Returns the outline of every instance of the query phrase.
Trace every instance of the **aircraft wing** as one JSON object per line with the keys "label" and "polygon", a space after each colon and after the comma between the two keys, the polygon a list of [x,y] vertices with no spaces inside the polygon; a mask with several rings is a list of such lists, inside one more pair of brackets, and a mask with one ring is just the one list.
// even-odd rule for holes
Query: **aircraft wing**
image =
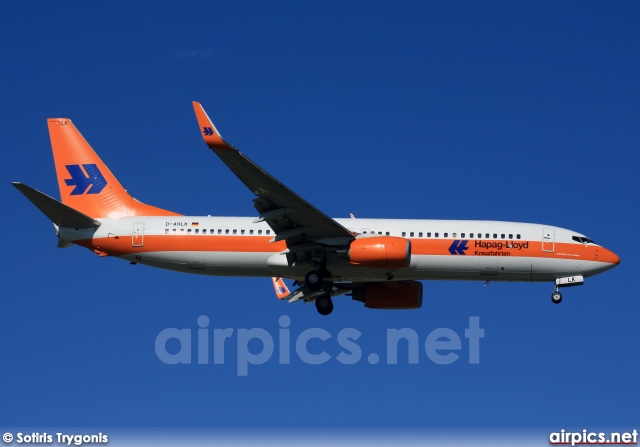
{"label": "aircraft wing", "polygon": [[345,245],[355,238],[354,234],[305,200],[250,160],[234,147],[226,142],[215,127],[200,104],[193,101],[194,108],[200,129],[206,144],[255,195],[254,206],[260,215],[254,222],[265,221],[272,228],[276,235],[271,242],[285,240],[289,248],[286,254],[310,250],[319,246],[340,246]]}

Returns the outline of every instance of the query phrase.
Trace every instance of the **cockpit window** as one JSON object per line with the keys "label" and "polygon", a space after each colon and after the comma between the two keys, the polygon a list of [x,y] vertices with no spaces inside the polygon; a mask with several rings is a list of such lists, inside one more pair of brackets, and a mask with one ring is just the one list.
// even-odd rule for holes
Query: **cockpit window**
{"label": "cockpit window", "polygon": [[579,236],[572,236],[572,239],[577,242],[585,244],[595,244],[595,242],[588,238]]}

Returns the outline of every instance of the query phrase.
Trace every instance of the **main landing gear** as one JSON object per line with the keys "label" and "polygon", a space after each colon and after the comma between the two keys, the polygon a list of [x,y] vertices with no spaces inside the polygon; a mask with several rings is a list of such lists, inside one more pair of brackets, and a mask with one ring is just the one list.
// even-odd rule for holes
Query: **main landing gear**
{"label": "main landing gear", "polygon": [[314,270],[306,274],[305,279],[305,284],[309,290],[313,292],[321,290],[324,286],[324,282],[323,275],[318,271]]}
{"label": "main landing gear", "polygon": [[557,283],[554,287],[554,291],[551,296],[551,299],[554,304],[559,304],[562,300],[562,295],[559,291],[559,290]]}
{"label": "main landing gear", "polygon": [[329,315],[332,311],[334,306],[330,295],[328,293],[317,298],[315,302],[316,308],[321,315]]}
{"label": "main landing gear", "polygon": [[325,288],[325,293],[316,298],[315,302],[316,308],[321,315],[329,315],[332,311],[334,306],[332,301],[330,292],[331,290],[331,283],[324,280],[332,275],[323,268],[308,272],[305,277],[305,286],[312,292],[318,292]]}

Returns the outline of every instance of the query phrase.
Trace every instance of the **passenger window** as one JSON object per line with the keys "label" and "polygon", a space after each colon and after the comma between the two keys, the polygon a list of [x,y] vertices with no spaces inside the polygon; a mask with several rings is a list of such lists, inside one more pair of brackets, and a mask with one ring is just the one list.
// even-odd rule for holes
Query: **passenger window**
{"label": "passenger window", "polygon": [[437,237],[435,238],[439,237],[439,233],[437,231],[434,235],[434,237]]}
{"label": "passenger window", "polygon": [[403,232],[401,233],[403,238],[404,237],[406,236],[406,232]]}
{"label": "passenger window", "polygon": [[218,234],[222,234],[222,229],[218,229]]}
{"label": "passenger window", "polygon": [[270,235],[270,230],[266,230],[266,235]]}
{"label": "passenger window", "polygon": [[182,228],[181,227],[180,232],[184,232],[184,228]]}
{"label": "passenger window", "polygon": [[448,233],[446,231],[443,235],[443,237],[446,237],[444,238],[448,237]]}
{"label": "passenger window", "polygon": [[414,237],[414,232],[410,232],[410,237]]}
{"label": "passenger window", "polygon": [[176,229],[175,228],[172,230],[174,234],[175,232],[176,234]]}
{"label": "passenger window", "polygon": [[235,229],[233,229],[233,234],[237,234],[237,230]]}
{"label": "passenger window", "polygon": [[[457,233],[453,233],[452,236],[454,238],[458,237],[457,236]],[[462,237],[464,237],[463,235]]]}
{"label": "passenger window", "polygon": [[390,235],[390,232],[387,231],[385,234],[388,236]]}
{"label": "passenger window", "polygon": [[195,234],[199,234],[199,229],[195,229]]}
{"label": "passenger window", "polygon": [[418,235],[419,237],[423,237],[423,233],[421,232],[419,232]]}
{"label": "passenger window", "polygon": [[211,229],[210,232],[210,234],[214,234],[214,229]]}
{"label": "passenger window", "polygon": [[431,232],[427,232],[427,237],[431,237]]}
{"label": "passenger window", "polygon": [[250,231],[249,229],[249,234],[252,235],[254,234],[254,230],[252,228]]}
{"label": "passenger window", "polygon": [[229,229],[225,229],[225,234],[229,234]]}
{"label": "passenger window", "polygon": [[187,231],[187,233],[191,233],[193,231],[189,228]]}
{"label": "passenger window", "polygon": [[497,234],[494,233],[493,236],[494,239],[497,239]]}
{"label": "passenger window", "polygon": [[461,238],[465,238],[465,233],[461,233]]}
{"label": "passenger window", "polygon": [[243,228],[241,231],[241,234],[245,234],[245,230]]}
{"label": "passenger window", "polygon": [[262,234],[262,230],[260,230],[262,229],[258,230],[258,235],[261,235]]}
{"label": "passenger window", "polygon": [[380,235],[382,235],[382,232],[380,231],[377,233]]}
{"label": "passenger window", "polygon": [[470,233],[470,238],[473,238],[474,237],[474,233]]}
{"label": "passenger window", "polygon": [[513,239],[513,234],[509,234],[509,239]]}
{"label": "passenger window", "polygon": [[505,234],[501,234],[501,239],[505,239]]}
{"label": "passenger window", "polygon": [[486,239],[489,239],[490,238],[490,234],[486,233],[485,236]]}
{"label": "passenger window", "polygon": [[516,237],[517,239],[521,239],[521,235],[519,234],[517,234]]}

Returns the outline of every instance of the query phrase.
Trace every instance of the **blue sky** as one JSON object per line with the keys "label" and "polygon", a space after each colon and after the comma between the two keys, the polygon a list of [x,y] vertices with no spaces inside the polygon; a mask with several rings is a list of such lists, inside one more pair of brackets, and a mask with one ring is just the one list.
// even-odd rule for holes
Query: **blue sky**
{"label": "blue sky", "polygon": [[[640,385],[637,377],[638,297],[634,279],[640,266],[636,252],[640,103],[639,5],[634,2],[278,2],[41,3],[21,2],[4,5],[0,23],[3,161],[0,165],[4,219],[3,291],[0,309],[2,356],[0,419],[7,426],[366,426],[415,427],[630,426],[636,424]],[[58,249],[51,224],[8,183],[19,180],[57,197],[58,193],[45,119],[51,117],[70,117],[126,188],[139,200],[188,215],[254,215],[251,194],[202,143],[191,105],[200,100],[223,136],[272,174],[330,216],[509,220],[550,224],[579,231],[621,255],[621,266],[566,292],[561,306],[550,303],[551,284],[424,282],[424,308],[409,312],[371,311],[345,297],[336,299],[334,314],[321,318],[313,306],[277,302],[268,278],[201,277],[158,270],[96,255],[82,248]],[[323,328],[333,336],[328,342],[311,342],[309,350],[329,352],[332,361],[311,366],[294,357],[289,365],[280,365],[276,356],[238,378],[233,337],[223,365],[165,365],[153,350],[156,336],[167,327],[196,330],[200,315],[208,316],[211,328],[264,329],[277,340],[281,316],[289,316],[292,341],[308,328]],[[423,342],[434,329],[450,328],[463,339],[459,359],[451,365],[435,365],[421,350],[418,364],[408,364],[405,347],[397,365],[367,363],[368,353],[383,354],[387,329],[412,328]],[[359,330],[363,359],[353,366],[338,363],[336,335],[345,327]],[[465,333],[470,317],[479,317],[485,336],[480,345],[480,364],[469,364]]]}

